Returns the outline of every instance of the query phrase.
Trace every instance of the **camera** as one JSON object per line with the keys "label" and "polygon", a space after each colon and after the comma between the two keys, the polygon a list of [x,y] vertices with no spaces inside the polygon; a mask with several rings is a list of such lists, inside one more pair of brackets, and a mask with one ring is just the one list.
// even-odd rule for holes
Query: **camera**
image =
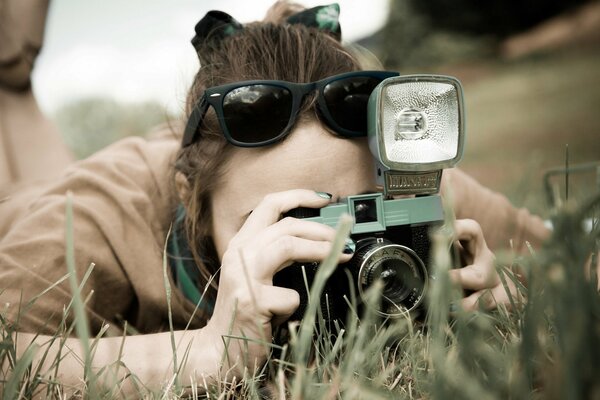
{"label": "camera", "polygon": [[[355,248],[352,259],[338,266],[326,282],[321,298],[321,310],[325,321],[343,323],[352,307],[370,307],[383,318],[396,318],[408,314],[422,315],[424,308],[424,299],[433,276],[430,266],[430,232],[443,224],[444,218],[439,190],[443,168],[453,167],[462,157],[464,138],[464,103],[460,82],[452,77],[436,75],[410,75],[388,78],[378,85],[370,96],[368,107],[368,127],[369,147],[374,157],[374,168],[379,192],[349,196],[339,202],[320,209],[298,208],[285,214],[318,222],[335,227],[340,217],[345,214],[351,215],[354,221],[350,235]],[[318,262],[306,263],[295,263],[277,273],[273,280],[274,285],[295,289],[300,295],[300,306],[289,320],[300,320],[306,311],[309,298],[308,293],[319,267]],[[379,280],[381,291],[374,302],[366,293]],[[351,305],[351,298],[356,298],[357,304]]]}

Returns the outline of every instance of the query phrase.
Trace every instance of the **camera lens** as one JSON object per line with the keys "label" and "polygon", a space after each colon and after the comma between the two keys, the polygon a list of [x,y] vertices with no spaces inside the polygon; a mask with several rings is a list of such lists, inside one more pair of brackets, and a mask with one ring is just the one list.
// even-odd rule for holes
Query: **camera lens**
{"label": "camera lens", "polygon": [[405,300],[410,294],[412,288],[421,285],[422,281],[416,279],[411,270],[409,265],[403,261],[398,259],[391,259],[382,262],[376,267],[369,270],[371,282],[377,279],[381,279],[383,283],[383,289],[382,296],[390,302],[394,304],[399,304]]}
{"label": "camera lens", "polygon": [[[361,296],[370,306],[374,306],[378,313],[385,316],[398,316],[414,309],[422,302],[428,278],[424,264],[415,252],[406,246],[395,244],[386,239],[378,238],[372,238],[358,243],[355,258],[359,268],[359,289]],[[381,281],[382,285],[381,298],[375,303],[367,299],[366,292],[376,281]]]}

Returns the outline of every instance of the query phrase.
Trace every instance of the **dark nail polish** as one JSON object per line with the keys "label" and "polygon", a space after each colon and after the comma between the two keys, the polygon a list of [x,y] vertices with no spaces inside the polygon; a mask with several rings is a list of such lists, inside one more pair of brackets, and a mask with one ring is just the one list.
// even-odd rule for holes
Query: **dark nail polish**
{"label": "dark nail polish", "polygon": [[356,244],[355,243],[351,238],[347,238],[343,252],[345,254],[354,254],[356,248]]}
{"label": "dark nail polish", "polygon": [[456,304],[454,303],[450,303],[449,308],[449,312],[451,313],[455,313],[457,310],[458,309]]}

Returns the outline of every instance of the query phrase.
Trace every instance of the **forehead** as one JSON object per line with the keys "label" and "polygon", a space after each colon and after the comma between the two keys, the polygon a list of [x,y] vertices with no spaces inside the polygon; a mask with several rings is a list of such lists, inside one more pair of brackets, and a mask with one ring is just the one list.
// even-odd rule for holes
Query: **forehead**
{"label": "forehead", "polygon": [[214,194],[222,200],[226,199],[242,212],[249,212],[269,193],[299,188],[332,193],[336,198],[374,190],[374,171],[372,159],[365,138],[355,139],[344,139],[333,135],[326,130],[316,120],[300,124],[283,142],[276,145],[250,149],[235,147],[217,186]]}

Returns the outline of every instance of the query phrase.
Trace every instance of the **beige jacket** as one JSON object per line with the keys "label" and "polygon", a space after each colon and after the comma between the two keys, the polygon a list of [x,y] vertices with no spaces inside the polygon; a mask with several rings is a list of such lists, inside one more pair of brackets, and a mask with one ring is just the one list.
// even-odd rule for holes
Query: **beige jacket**
{"label": "beige jacket", "polygon": [[[129,138],[115,144],[93,156],[68,168],[61,178],[50,184],[35,187],[9,195],[0,206],[0,304],[9,303],[10,314],[15,316],[20,298],[21,307],[67,274],[65,259],[65,215],[67,192],[71,192],[73,205],[75,257],[78,281],[83,278],[90,265],[96,265],[81,293],[84,298],[89,298],[88,307],[93,332],[97,332],[104,321],[121,326],[124,320],[141,332],[152,332],[164,329],[167,325],[167,305],[163,275],[163,248],[176,204],[169,176],[172,159],[180,141],[171,137],[147,141],[140,138]],[[22,329],[50,333],[55,332],[62,318],[62,311],[70,301],[71,291],[66,280],[39,298],[28,312],[22,314],[20,325]],[[172,304],[175,326],[184,327],[193,308],[175,289]]]}
{"label": "beige jacket", "polygon": [[[155,139],[129,138],[116,143],[93,156],[69,167],[61,178],[43,187],[39,186],[12,194],[0,205],[0,304],[9,303],[10,314],[15,316],[20,299],[22,307],[67,274],[65,263],[65,212],[67,192],[72,192],[74,219],[75,252],[78,280],[82,279],[91,264],[96,265],[83,289],[83,298],[90,298],[87,304],[93,331],[97,332],[105,321],[120,329],[124,320],[141,332],[161,331],[167,327],[167,304],[163,270],[163,252],[166,237],[177,203],[171,177],[172,162],[180,140],[173,135],[164,135]],[[479,221],[492,248],[506,247],[510,238],[520,245],[526,239],[538,244],[547,233],[540,219],[530,215],[526,210],[513,208],[506,198],[483,187],[459,170],[445,171],[444,186],[451,187],[455,201],[455,213],[458,218],[472,218]],[[61,322],[63,308],[68,305],[71,295],[68,283],[64,281],[42,295],[20,319],[21,329],[53,333]],[[194,307],[175,288],[171,304],[176,328],[185,326]],[[201,326],[206,322],[197,318],[191,326]]]}

